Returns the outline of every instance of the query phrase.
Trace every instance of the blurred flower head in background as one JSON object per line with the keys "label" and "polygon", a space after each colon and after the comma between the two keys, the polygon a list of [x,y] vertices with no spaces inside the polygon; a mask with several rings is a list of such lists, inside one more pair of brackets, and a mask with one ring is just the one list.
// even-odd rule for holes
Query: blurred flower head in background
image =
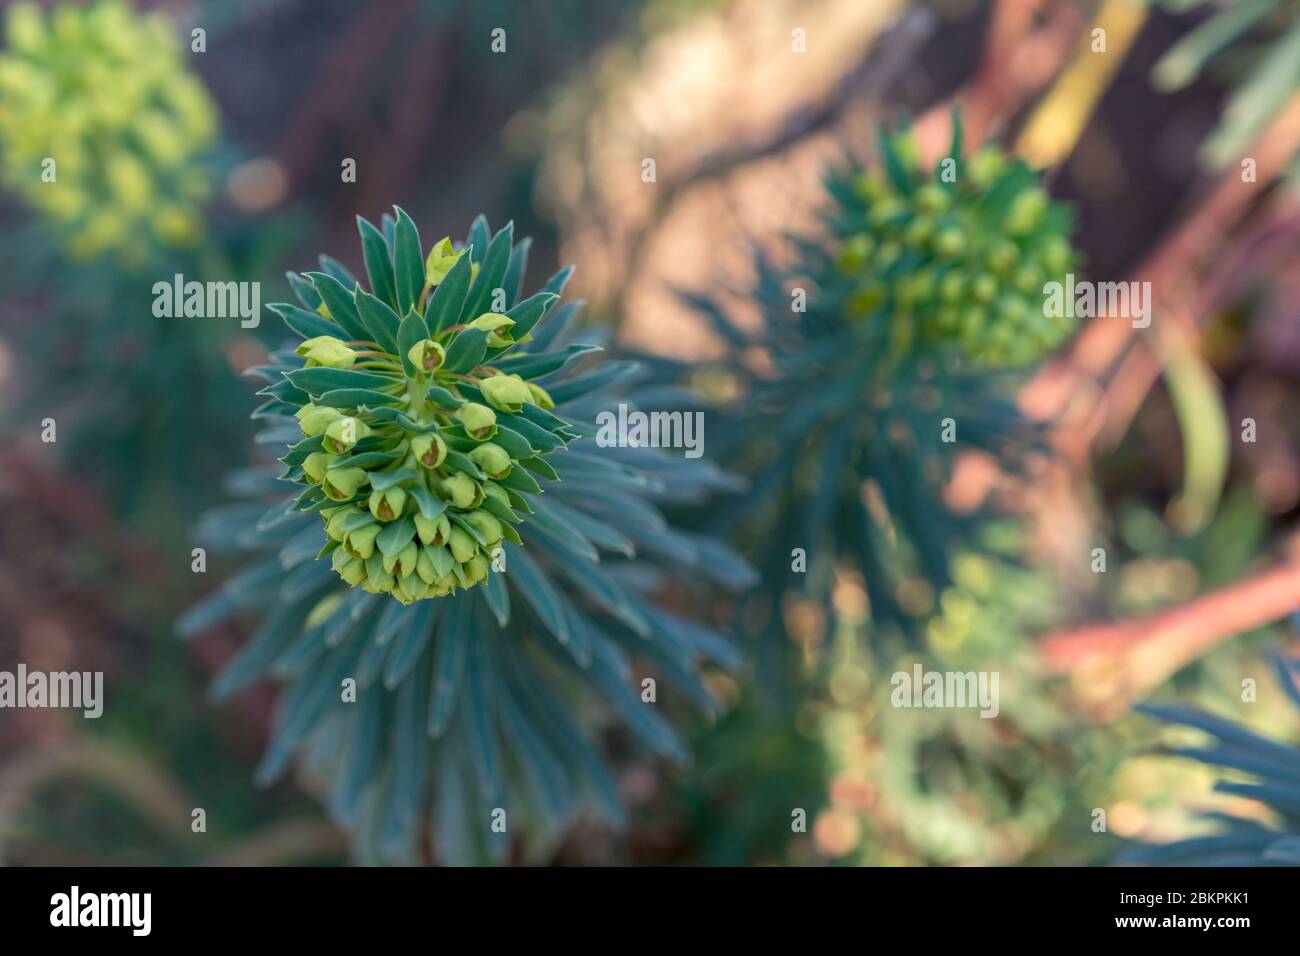
{"label": "blurred flower head in background", "polygon": [[151,246],[182,247],[192,246],[204,231],[197,204],[209,195],[210,181],[197,159],[213,143],[217,132],[216,109],[205,88],[181,59],[181,48],[167,20],[157,15],[140,15],[119,0],[104,0],[85,6],[58,5],[46,14],[30,3],[14,4],[5,20],[6,51],[0,55],[0,177],[5,185],[52,223],[72,257],[88,261],[114,249],[125,264],[139,264]]}

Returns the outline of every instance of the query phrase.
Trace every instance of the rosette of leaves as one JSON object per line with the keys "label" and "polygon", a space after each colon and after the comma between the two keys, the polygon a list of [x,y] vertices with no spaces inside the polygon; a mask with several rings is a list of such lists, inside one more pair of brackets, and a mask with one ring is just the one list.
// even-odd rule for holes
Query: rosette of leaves
{"label": "rosette of leaves", "polygon": [[[1071,322],[1045,314],[1043,286],[1072,267],[1078,257],[1069,243],[1070,213],[1047,197],[1033,172],[990,146],[962,159],[960,123],[954,118],[951,148],[932,172],[921,168],[909,132],[881,133],[879,171],[851,160],[829,175],[823,235],[797,240],[798,262],[792,270],[778,270],[762,252],[755,257],[757,328],[743,328],[706,296],[687,297],[729,346],[733,359],[701,380],[724,397],[720,457],[731,470],[753,477],[753,492],[719,514],[719,526],[749,544],[769,588],[801,592],[828,609],[836,567],[861,575],[876,631],[911,630],[950,583],[949,556],[982,520],[981,514],[959,514],[945,506],[943,494],[959,450],[982,450],[1012,469],[1037,436],[1013,404],[1018,371],[1060,342]],[[757,595],[749,627],[782,634],[781,618],[765,595]]]}
{"label": "rosette of leaves", "polygon": [[1290,101],[1300,83],[1300,3],[1295,0],[1242,0],[1232,3],[1215,0],[1162,0],[1161,6],[1172,12],[1205,11],[1207,16],[1163,55],[1151,71],[1154,84],[1165,93],[1184,89],[1203,74],[1217,67],[1227,78],[1232,88],[1220,122],[1206,143],[1202,154],[1211,166],[1219,168],[1239,162],[1248,146]]}
{"label": "rosette of leaves", "polygon": [[[1210,746],[1167,748],[1162,752],[1188,758],[1231,772],[1233,778],[1217,781],[1215,791],[1257,802],[1275,818],[1274,824],[1224,811],[1206,815],[1222,826],[1219,832],[1159,845],[1145,845],[1128,850],[1119,858],[1122,863],[1150,865],[1300,866],[1300,747],[1286,745],[1266,738],[1232,722],[1192,709],[1143,704],[1136,710],[1160,720],[1200,730],[1214,738]],[[1273,655],[1280,684],[1291,701],[1300,708],[1300,662]]]}
{"label": "rosette of leaves", "polygon": [[44,13],[32,3],[14,3],[5,20],[5,50],[0,56],[0,180],[52,224],[72,255],[87,260],[115,250],[123,263],[140,264],[149,247],[191,247],[201,237],[202,225],[197,204],[210,192],[210,179],[196,160],[216,137],[216,109],[202,84],[181,59],[181,47],[165,17],[138,14],[122,0],[99,0],[86,6],[61,4]]}
{"label": "rosette of leaves", "polygon": [[[444,862],[503,858],[515,833],[553,839],[580,813],[620,823],[623,813],[610,772],[590,738],[611,712],[651,751],[683,761],[687,750],[669,723],[634,690],[635,660],[650,663],[662,682],[711,712],[715,705],[699,674],[703,661],[732,668],[739,660],[729,641],[710,627],[656,606],[655,596],[670,580],[746,587],[752,572],[721,543],[668,527],[655,500],[692,501],[730,484],[716,468],[646,448],[594,447],[595,416],[638,371],[629,361],[592,362],[593,343],[578,337],[576,303],[556,304],[571,269],[559,271],[534,295],[521,294],[529,241],[514,244],[511,225],[492,236],[480,217],[459,251],[443,241],[426,258],[413,222],[400,210],[378,228],[360,221],[368,290],[336,261],[322,256],[320,272],[290,277],[302,305],[278,307],[286,323],[307,344],[275,353],[260,373],[270,381],[267,402],[253,414],[265,425],[262,442],[287,448],[287,470],[259,468],[237,473],[231,485],[253,500],[221,508],[202,524],[200,537],[211,546],[254,550],[263,555],[182,618],[181,633],[193,635],[242,610],[261,615],[257,631],[213,685],[220,700],[269,675],[287,684],[259,778],[279,778],[300,752],[339,823],[355,832],[361,859],[412,859],[427,836]],[[371,428],[324,470],[361,469],[354,496],[307,477],[302,407],[337,409]],[[491,557],[485,579],[448,582],[421,572],[426,549],[444,548],[463,569],[439,517],[468,538],[476,556]],[[372,521],[381,526],[365,569],[372,589],[339,580],[332,555],[363,550],[347,537]],[[383,379],[360,383],[319,362],[322,336],[362,353],[347,370]],[[425,462],[430,435],[447,444],[441,465]],[[536,390],[488,386],[497,375],[517,376]],[[494,443],[510,458],[510,469],[474,451]],[[473,405],[492,410],[496,431],[463,411]],[[414,581],[408,581],[411,544],[416,548]],[[493,517],[497,528],[471,516],[478,510]],[[354,680],[356,702],[339,691]],[[475,322],[488,313],[510,321]]]}

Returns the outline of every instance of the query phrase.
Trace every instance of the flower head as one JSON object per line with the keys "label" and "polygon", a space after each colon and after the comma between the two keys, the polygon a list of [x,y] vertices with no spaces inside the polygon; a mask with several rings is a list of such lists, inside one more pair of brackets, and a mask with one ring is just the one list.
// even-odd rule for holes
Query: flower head
{"label": "flower head", "polygon": [[216,138],[216,110],[204,87],[182,59],[181,46],[167,21],[159,15],[137,13],[123,0],[96,0],[84,6],[60,3],[44,14],[31,2],[14,3],[6,18],[7,47],[0,57],[0,181],[52,222],[73,256],[90,260],[114,248],[128,264],[138,264],[151,243],[164,247],[191,246],[203,231],[197,205],[210,193],[210,179],[197,160]]}

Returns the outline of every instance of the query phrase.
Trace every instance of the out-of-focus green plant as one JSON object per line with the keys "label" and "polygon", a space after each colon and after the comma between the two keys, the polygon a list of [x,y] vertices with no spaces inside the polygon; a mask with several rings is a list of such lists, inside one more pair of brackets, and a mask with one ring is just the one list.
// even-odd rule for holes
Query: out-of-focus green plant
{"label": "out-of-focus green plant", "polygon": [[1233,88],[1218,127],[1204,145],[1203,156],[1216,169],[1241,161],[1245,149],[1294,96],[1300,85],[1300,3],[1295,0],[1241,0],[1231,3],[1220,0],[1160,0],[1162,7],[1175,12],[1202,9],[1213,11],[1204,21],[1170,48],[1152,69],[1153,83],[1164,92],[1172,92],[1188,86],[1212,64],[1224,65]]}
{"label": "out-of-focus green plant", "polygon": [[[1203,815],[1219,825],[1216,832],[1163,844],[1151,844],[1126,850],[1120,860],[1132,864],[1173,865],[1300,866],[1300,748],[1272,741],[1240,725],[1200,711],[1159,705],[1142,705],[1138,711],[1158,719],[1202,731],[1214,737],[1213,745],[1168,747],[1163,753],[1187,758],[1230,772],[1214,785],[1215,792],[1255,804],[1253,813],[1216,810]],[[1281,688],[1296,707],[1300,708],[1300,664],[1275,655],[1275,663]]]}
{"label": "out-of-focus green plant", "polygon": [[[798,270],[784,275],[759,256],[755,297],[763,315],[757,331],[742,331],[707,297],[688,297],[733,349],[731,364],[698,377],[702,387],[719,392],[729,413],[721,424],[722,460],[738,472],[754,476],[754,492],[721,516],[722,524],[752,546],[771,592],[798,591],[829,610],[837,565],[860,575],[870,601],[873,641],[887,632],[914,632],[920,592],[935,596],[950,584],[950,555],[980,519],[945,507],[942,495],[959,451],[977,449],[993,454],[1010,470],[1035,436],[1014,405],[1015,371],[1045,354],[1070,330],[1072,319],[1054,316],[1045,306],[1044,287],[1075,265],[1069,210],[1049,200],[1032,171],[990,146],[962,159],[960,125],[954,117],[952,147],[932,172],[921,168],[909,133],[881,134],[881,173],[869,172],[854,162],[829,177],[825,237],[800,240]],[[766,631],[781,634],[780,615],[767,613]],[[750,605],[772,605],[767,593]]]}
{"label": "out-of-focus green plant", "polygon": [[[214,694],[223,698],[269,674],[289,683],[260,774],[265,781],[281,775],[302,750],[337,819],[355,833],[362,859],[412,859],[431,833],[440,859],[455,863],[504,856],[516,834],[546,842],[584,812],[618,823],[623,813],[612,779],[587,735],[613,710],[651,750],[680,761],[687,750],[669,724],[630,686],[635,658],[651,662],[663,683],[709,711],[717,706],[699,676],[700,659],[735,667],[739,658],[724,636],[655,604],[655,595],[669,579],[747,587],[752,572],[720,543],[668,527],[653,500],[662,493],[684,501],[728,484],[713,467],[644,448],[589,447],[596,413],[636,370],[629,362],[606,362],[573,371],[592,344],[574,339],[577,303],[555,307],[571,269],[559,271],[535,296],[521,296],[529,243],[515,244],[509,225],[493,237],[480,217],[460,251],[441,244],[427,260],[412,222],[386,216],[383,231],[361,222],[369,292],[331,258],[322,257],[323,272],[291,277],[303,307],[279,307],[287,325],[310,343],[328,335],[351,349],[423,360],[437,353],[436,378],[402,366],[362,372],[383,382],[339,380],[340,370],[305,365],[315,346],[277,352],[265,370],[268,400],[254,415],[267,424],[262,440],[287,449],[289,496],[274,469],[242,472],[235,484],[254,501],[222,509],[203,525],[204,541],[266,554],[183,618],[180,630],[191,635],[245,608],[263,612],[256,635],[215,681]],[[466,506],[487,510],[497,524],[514,528],[479,585],[408,605],[339,580],[326,557],[332,551],[357,560],[365,543],[346,539],[378,518],[384,523],[362,570],[372,585],[390,575],[408,598],[442,590],[435,560],[465,564],[436,537],[450,533],[436,519],[451,516],[475,553],[494,538]],[[394,426],[346,449],[347,456],[382,455],[362,463],[334,460],[324,473],[354,468],[343,500],[303,477],[310,449],[294,416],[310,398],[317,408],[335,408]],[[430,482],[422,451],[406,462],[417,439],[440,436],[461,480]],[[511,450],[510,470],[475,457],[489,440]],[[490,387],[493,375],[519,375],[538,390]],[[348,523],[328,532],[317,512]],[[503,315],[513,323],[475,323],[482,315]],[[489,312],[497,289],[504,293],[500,313]],[[484,409],[454,419],[470,402]],[[336,344],[318,360],[342,356]],[[406,486],[405,499],[384,493]]]}
{"label": "out-of-focus green plant", "polygon": [[[1027,862],[1089,862],[1105,851],[1090,828],[1090,809],[1102,802],[1121,753],[1098,729],[1080,728],[1064,697],[1041,673],[1029,636],[1053,620],[1060,590],[1047,573],[1017,565],[1013,528],[989,525],[980,551],[961,554],[954,562],[954,582],[938,596],[936,612],[926,619],[924,647],[890,654],[856,640],[852,629],[866,624],[864,600],[857,599],[858,621],[847,620],[833,648],[818,724],[833,769],[828,785],[828,805],[813,829],[819,851],[836,860],[861,864],[1004,864]],[[918,664],[927,671],[996,675],[995,714],[981,717],[980,707],[896,707],[893,675],[912,674]]]}
{"label": "out-of-focus green plant", "polygon": [[87,6],[61,5],[44,14],[32,3],[15,3],[6,17],[6,47],[0,58],[0,173],[6,186],[53,223],[72,256],[85,260],[113,251],[121,262],[138,266],[146,260],[150,246],[190,247],[200,240],[203,227],[196,203],[208,196],[211,181],[197,160],[217,136],[216,110],[205,89],[181,59],[181,47],[164,17],[137,14],[122,0],[99,0]]}

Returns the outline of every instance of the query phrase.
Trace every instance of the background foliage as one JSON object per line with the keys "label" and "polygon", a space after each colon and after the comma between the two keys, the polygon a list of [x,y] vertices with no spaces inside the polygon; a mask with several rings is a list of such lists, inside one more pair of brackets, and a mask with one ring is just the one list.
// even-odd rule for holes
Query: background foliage
{"label": "background foliage", "polygon": [[[174,640],[175,619],[241,569],[214,550],[202,575],[191,571],[194,520],[231,499],[256,493],[268,453],[247,416],[256,403],[242,373],[287,344],[280,322],[155,319],[151,285],[171,277],[263,282],[262,304],[291,297],[285,274],[327,251],[362,273],[354,221],[400,204],[429,236],[460,235],[479,212],[530,237],[534,273],[578,264],[567,293],[588,300],[583,331],[643,370],[622,392],[642,408],[706,408],[706,456],[751,482],[751,491],[671,457],[636,461],[652,479],[636,494],[681,532],[724,536],[762,573],[763,586],[735,600],[743,575],[715,551],[651,562],[687,578],[627,576],[637,607],[732,633],[741,657],[722,650],[672,714],[693,762],[674,768],[652,752],[680,749],[666,729],[621,726],[588,697],[571,700],[588,731],[517,749],[521,761],[549,749],[567,766],[599,751],[625,827],[562,801],[539,841],[494,847],[494,859],[584,863],[1105,864],[1127,844],[1163,844],[1226,831],[1251,862],[1293,862],[1296,712],[1269,654],[1294,657],[1295,636],[1276,624],[1300,603],[1293,521],[1300,502],[1298,212],[1291,182],[1300,138],[1296,3],[745,0],[541,4],[316,0],[126,3],[103,5],[160,16],[177,41],[147,67],[196,125],[149,154],[149,132],[110,123],[88,209],[129,212],[130,228],[94,254],[72,255],[68,222],[32,200],[38,135],[82,128],[29,120],[51,102],[39,77],[90,65],[103,34],[51,46],[58,70],[0,68],[0,382],[4,410],[0,470],[0,666],[104,670],[109,701],[99,722],[45,710],[0,719],[0,860],[17,863],[277,863],[422,858],[399,840],[356,841],[358,789],[328,798],[348,776],[317,760],[260,789],[251,782],[278,729],[275,687],[258,681],[215,703],[206,689],[247,644],[259,618],[235,616],[187,644]],[[1151,330],[1095,319],[1015,374],[954,383],[960,444],[921,459],[885,455],[871,474],[836,467],[857,427],[895,438],[934,434],[913,388],[888,388],[883,411],[860,394],[857,367],[877,354],[841,331],[842,303],[863,290],[836,268],[844,238],[880,236],[841,171],[882,169],[877,129],[910,129],[924,170],[950,148],[952,108],[960,106],[966,155],[988,141],[1044,170],[1044,190],[1075,213],[1073,240],[1089,279],[1150,279],[1157,301]],[[1003,710],[997,719],[890,707],[888,675],[921,660],[928,668],[1000,670]],[[162,211],[129,189],[132,163],[146,157],[150,197],[180,196],[195,219],[183,243],[130,217]],[[1202,760],[1158,752],[1140,701],[1213,713],[1158,737]],[[75,82],[58,88],[59,115],[95,117],[95,99]],[[803,324],[788,311],[794,278],[826,292]],[[453,820],[438,841],[456,862],[477,858]],[[33,42],[6,25],[6,63],[38,55]],[[438,786],[481,785],[464,752]],[[1146,862],[1226,844],[1186,843],[1125,858]],[[682,661],[649,653],[644,665],[666,675]],[[790,573],[793,547],[808,549],[808,575]],[[207,809],[208,833],[190,831],[189,808]],[[718,572],[728,587],[698,588],[703,571]],[[58,421],[57,442],[40,441],[44,418]],[[207,30],[204,53],[188,47],[193,27]]]}

